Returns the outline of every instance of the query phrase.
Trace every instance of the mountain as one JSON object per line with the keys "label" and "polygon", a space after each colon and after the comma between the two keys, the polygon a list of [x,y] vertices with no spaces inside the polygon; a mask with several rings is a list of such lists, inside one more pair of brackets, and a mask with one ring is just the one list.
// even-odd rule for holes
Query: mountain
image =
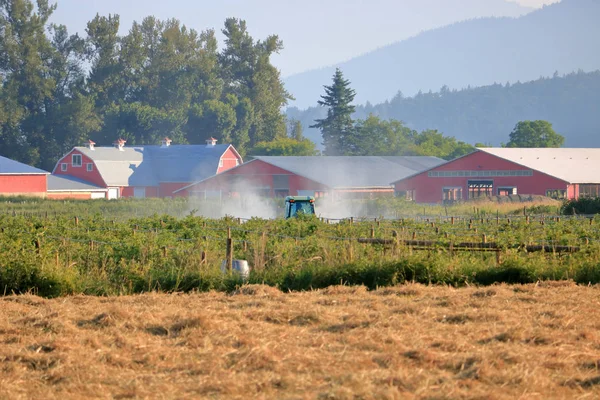
{"label": "mountain", "polygon": [[600,14],[600,0],[564,0],[517,18],[485,18],[470,20],[422,33],[414,37],[376,50],[338,65],[291,76],[285,80],[286,87],[297,99],[291,106],[304,108],[314,105],[323,91],[323,85],[329,84],[336,67],[340,67],[357,92],[356,103],[377,103],[390,99],[399,91],[411,96],[420,91],[437,90],[445,85],[451,88],[488,85],[497,82],[508,82],[525,81],[551,75],[556,71],[567,73],[578,70],[591,71],[600,68],[600,25],[598,21]]}
{"label": "mountain", "polygon": [[[365,119],[370,113],[385,119],[401,120],[409,127],[416,130],[436,129],[448,136],[453,136],[459,140],[472,144],[479,142],[496,146],[508,142],[510,133],[518,121],[527,120],[546,120],[552,123],[556,131],[566,137],[565,147],[600,147],[600,71],[588,73],[580,72],[561,76],[555,75],[551,78],[541,78],[531,82],[506,85],[498,84],[452,91],[445,87],[441,92],[419,94],[413,97],[397,96],[390,101],[375,106],[369,105],[357,107],[354,117],[358,119]],[[303,111],[296,108],[288,108],[288,118],[298,119],[306,129],[316,118],[323,118],[327,111],[321,107],[312,107]],[[305,131],[305,136],[319,144],[323,141],[318,130],[311,129]]]}

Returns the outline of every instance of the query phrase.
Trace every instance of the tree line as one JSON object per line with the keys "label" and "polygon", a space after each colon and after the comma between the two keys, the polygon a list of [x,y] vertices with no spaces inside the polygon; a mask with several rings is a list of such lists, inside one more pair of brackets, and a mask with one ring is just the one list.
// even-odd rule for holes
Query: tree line
{"label": "tree line", "polygon": [[289,136],[283,108],[292,97],[284,88],[279,71],[271,64],[271,56],[283,49],[282,41],[275,35],[256,41],[249,33],[245,21],[234,18],[227,19],[222,30],[225,40],[220,51],[214,30],[210,29],[200,32],[188,28],[175,19],[160,20],[150,16],[132,24],[127,34],[120,35],[120,20],[118,15],[98,16],[88,22],[85,37],[68,33],[66,26],[48,23],[57,6],[44,0],[0,0],[0,150],[2,155],[46,169],[51,169],[58,158],[71,148],[90,139],[101,145],[109,145],[119,137],[127,140],[127,145],[159,144],[161,137],[168,136],[176,143],[202,144],[213,135],[222,143],[232,143],[243,154],[258,146],[275,141],[308,144],[300,135]]}
{"label": "tree line", "polygon": [[[352,104],[356,93],[350,86],[349,80],[345,79],[339,67],[334,74],[332,84],[324,87],[325,93],[318,102],[326,115],[322,118],[317,118],[310,127],[321,130],[325,155],[367,156],[371,155],[386,156],[414,155],[435,156],[450,160],[474,151],[476,147],[486,147],[485,143],[476,143],[474,146],[447,136],[435,130],[427,130],[418,132],[407,127],[401,122],[393,119],[385,120],[371,113],[366,119],[354,121],[352,117],[357,108]],[[519,121],[509,135],[509,141],[501,146],[510,147],[562,147],[565,138],[557,133],[548,121],[538,120],[534,121]]]}
{"label": "tree line", "polygon": [[[385,120],[394,120],[403,121],[403,125],[415,131],[436,130],[466,143],[475,144],[479,142],[497,146],[510,140],[509,134],[519,121],[534,120],[543,120],[551,122],[555,129],[565,137],[565,144],[570,147],[600,147],[600,138],[597,134],[597,128],[600,124],[600,113],[595,111],[600,107],[600,71],[586,73],[582,71],[561,76],[556,74],[552,77],[539,79],[531,82],[498,84],[474,88],[468,87],[462,90],[451,90],[445,86],[438,92],[420,93],[412,97],[405,97],[400,92],[392,100],[376,105],[369,104],[357,105],[352,117],[356,120],[364,120],[373,115]],[[305,110],[301,110],[292,107],[287,110],[288,117],[298,120],[307,127],[315,120],[324,118],[327,113],[327,108],[315,106]],[[307,129],[304,135],[314,140],[319,140],[320,132],[314,129]]]}

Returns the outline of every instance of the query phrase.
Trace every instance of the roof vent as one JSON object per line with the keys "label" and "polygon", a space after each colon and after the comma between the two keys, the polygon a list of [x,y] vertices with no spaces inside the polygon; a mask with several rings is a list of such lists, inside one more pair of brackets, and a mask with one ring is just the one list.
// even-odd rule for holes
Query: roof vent
{"label": "roof vent", "polygon": [[165,148],[170,146],[172,141],[170,138],[166,137],[161,140],[161,147]]}
{"label": "roof vent", "polygon": [[216,145],[217,141],[218,140],[212,137],[211,138],[206,140],[207,147],[214,147]]}
{"label": "roof vent", "polygon": [[94,147],[96,143],[91,140],[88,140],[87,145],[88,149],[93,151],[94,149],[95,151],[95,147]]}
{"label": "roof vent", "polygon": [[124,146],[126,142],[126,140],[120,138],[113,143],[118,150],[120,151],[124,151]]}

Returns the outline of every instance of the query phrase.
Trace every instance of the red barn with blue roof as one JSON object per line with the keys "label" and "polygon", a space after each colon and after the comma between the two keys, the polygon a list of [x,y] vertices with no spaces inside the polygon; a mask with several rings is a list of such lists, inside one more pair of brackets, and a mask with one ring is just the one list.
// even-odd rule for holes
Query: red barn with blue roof
{"label": "red barn with blue roof", "polygon": [[207,140],[207,145],[171,145],[170,138],[164,138],[161,145],[139,146],[128,147],[123,139],[117,140],[112,147],[97,147],[90,141],[87,146],[76,147],[58,161],[53,171],[53,175],[68,177],[107,189],[107,198],[114,199],[121,197],[171,197],[175,191],[196,181],[210,177],[241,164],[243,159],[231,144],[217,144],[214,138]]}
{"label": "red barn with blue roof", "polygon": [[16,196],[20,195],[42,197],[46,197],[47,185],[47,180],[48,172],[19,162],[5,157],[0,156],[0,195],[7,196]]}

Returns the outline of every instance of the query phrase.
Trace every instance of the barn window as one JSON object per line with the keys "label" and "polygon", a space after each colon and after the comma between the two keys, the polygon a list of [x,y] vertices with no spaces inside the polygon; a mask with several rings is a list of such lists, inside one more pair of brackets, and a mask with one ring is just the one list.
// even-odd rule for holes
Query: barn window
{"label": "barn window", "polygon": [[493,180],[468,180],[468,199],[475,199],[484,197],[488,197],[493,195]]}
{"label": "barn window", "polygon": [[565,199],[567,194],[567,190],[555,189],[550,189],[546,190],[546,197],[548,197],[559,200],[561,199]]}
{"label": "barn window", "polygon": [[66,172],[67,170],[67,163],[61,163],[61,170],[62,172]]}
{"label": "barn window", "polygon": [[415,201],[416,191],[414,190],[407,190],[403,191],[400,191],[396,192],[396,196],[400,198],[402,198],[408,201]]}
{"label": "barn window", "polygon": [[87,172],[89,172],[93,171],[93,163],[88,163],[87,162],[86,167]]}
{"label": "barn window", "polygon": [[276,190],[289,190],[290,188],[289,179],[289,175],[273,175],[273,188]]}
{"label": "barn window", "polygon": [[219,166],[220,168],[223,167],[224,164],[223,159],[220,159],[219,162]]}
{"label": "barn window", "polygon": [[79,154],[73,154],[72,157],[72,166],[75,167],[81,167],[82,165],[82,156]]}
{"label": "barn window", "polygon": [[498,187],[497,192],[498,196],[503,196],[516,195],[517,193],[517,188],[515,187]]}
{"label": "barn window", "polygon": [[236,159],[236,166],[238,166],[240,164],[239,159]]}
{"label": "barn window", "polygon": [[579,185],[579,193],[580,197],[582,197],[595,198],[600,197],[600,185],[592,184],[587,184],[583,185]]}
{"label": "barn window", "polygon": [[445,187],[444,186],[442,196],[443,194],[442,200],[446,203],[450,203],[462,200],[462,187]]}

